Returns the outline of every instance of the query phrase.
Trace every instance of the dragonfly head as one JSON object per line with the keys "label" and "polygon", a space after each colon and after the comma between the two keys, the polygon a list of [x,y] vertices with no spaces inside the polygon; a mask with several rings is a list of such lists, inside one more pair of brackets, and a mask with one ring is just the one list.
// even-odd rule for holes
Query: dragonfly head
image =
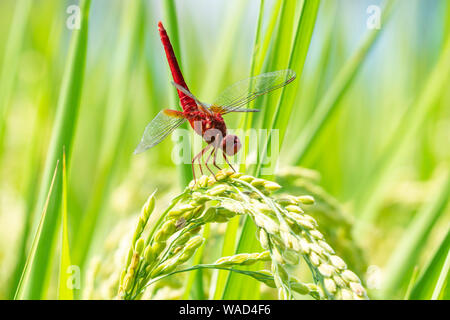
{"label": "dragonfly head", "polygon": [[240,149],[241,148],[241,144],[239,138],[235,135],[227,134],[229,135],[226,135],[222,142],[222,148],[228,156],[232,156],[236,154]]}

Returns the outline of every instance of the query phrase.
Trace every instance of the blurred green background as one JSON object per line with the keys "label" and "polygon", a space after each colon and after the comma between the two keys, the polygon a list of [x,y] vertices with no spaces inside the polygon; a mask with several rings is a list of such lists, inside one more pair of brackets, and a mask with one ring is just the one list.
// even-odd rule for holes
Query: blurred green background
{"label": "blurred green background", "polygon": [[[143,155],[132,155],[146,125],[160,109],[178,105],[157,29],[157,22],[162,20],[172,41],[189,88],[204,101],[211,101],[224,87],[250,75],[290,67],[299,74],[294,84],[287,86],[280,108],[276,110],[281,92],[256,100],[255,105],[263,111],[243,124],[243,114],[231,115],[226,120],[230,127],[276,128],[282,131],[279,162],[273,176],[292,194],[307,192],[304,175],[313,174],[314,182],[336,204],[320,222],[333,238],[333,246],[342,247],[344,257],[365,281],[371,298],[450,298],[448,280],[450,239],[449,178],[450,152],[450,0],[401,0],[384,2],[372,0],[319,1],[317,15],[303,15],[307,1],[211,1],[205,0],[175,1],[146,1],[94,0],[81,14],[89,14],[89,27],[85,18],[79,31],[67,28],[68,7],[78,1],[35,0],[1,0],[0,5],[0,149],[0,299],[13,299],[35,236],[56,163],[59,158],[57,181],[46,218],[32,266],[24,298],[55,298],[58,280],[61,222],[60,218],[62,150],[64,144],[67,156],[67,232],[72,264],[80,266],[82,290],[75,290],[75,297],[82,298],[92,256],[106,254],[105,242],[110,231],[130,224],[125,221],[137,213],[149,194],[157,188],[158,208],[163,208],[190,180],[190,166],[176,166],[171,159],[173,143],[170,138]],[[387,2],[391,14],[382,17],[380,30],[370,30],[367,25],[369,5],[383,7]],[[311,17],[312,41],[302,41],[303,25],[297,38],[297,22]],[[346,217],[343,235],[334,231],[333,211]],[[359,250],[357,256],[345,249],[346,241]],[[224,227],[211,240],[220,243]],[[206,250],[203,257],[205,261],[213,261]],[[251,165],[248,173],[259,173]],[[303,69],[302,58],[297,53],[306,55]]]}

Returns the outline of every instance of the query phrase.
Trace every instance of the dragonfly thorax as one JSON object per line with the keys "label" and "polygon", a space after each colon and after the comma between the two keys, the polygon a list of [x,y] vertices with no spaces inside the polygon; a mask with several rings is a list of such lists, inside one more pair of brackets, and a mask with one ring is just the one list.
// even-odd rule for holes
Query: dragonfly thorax
{"label": "dragonfly thorax", "polygon": [[217,113],[208,114],[200,111],[188,113],[187,117],[192,127],[197,134],[201,135],[207,144],[212,144],[216,148],[221,148],[227,155],[232,156],[240,150],[241,146],[239,138],[235,135],[227,134],[227,128],[221,114]]}
{"label": "dragonfly thorax", "polygon": [[216,143],[218,147],[220,147],[220,143],[227,134],[227,130],[226,125],[221,115],[217,113],[210,114],[200,111],[196,111],[188,114],[187,117],[189,121],[191,126],[197,134],[201,135],[208,144],[212,143]]}

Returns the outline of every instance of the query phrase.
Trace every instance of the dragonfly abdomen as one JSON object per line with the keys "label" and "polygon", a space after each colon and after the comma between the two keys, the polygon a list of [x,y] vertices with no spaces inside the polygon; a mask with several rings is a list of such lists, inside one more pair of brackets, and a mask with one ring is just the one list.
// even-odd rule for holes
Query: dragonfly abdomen
{"label": "dragonfly abdomen", "polygon": [[[166,31],[163,26],[161,22],[159,22],[158,25],[160,36],[167,58],[174,82],[189,91],[189,90],[185,82],[175,54],[169,38]],[[180,102],[182,107],[185,112],[190,112],[196,110],[197,108],[196,102],[190,97],[186,95],[181,91],[177,89]]]}

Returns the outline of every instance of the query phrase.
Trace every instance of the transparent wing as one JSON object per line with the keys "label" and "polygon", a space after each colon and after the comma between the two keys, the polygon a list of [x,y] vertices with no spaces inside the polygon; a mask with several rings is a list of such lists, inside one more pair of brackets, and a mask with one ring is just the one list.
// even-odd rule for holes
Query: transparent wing
{"label": "transparent wing", "polygon": [[287,69],[266,73],[240,81],[232,85],[223,91],[219,96],[211,107],[212,110],[223,114],[231,112],[236,112],[248,103],[259,96],[276,89],[280,88],[293,81],[297,75],[293,70]]}
{"label": "transparent wing", "polygon": [[248,109],[240,108],[232,111],[235,112],[258,112],[261,110],[255,109]]}
{"label": "transparent wing", "polygon": [[140,153],[158,144],[168,135],[175,129],[181,125],[182,123],[186,121],[181,112],[166,109],[159,112],[155,117],[146,127],[143,135],[141,141],[135,150],[134,154]]}
{"label": "transparent wing", "polygon": [[209,105],[206,104],[200,101],[190,92],[183,87],[172,81],[172,83],[177,89],[181,91],[186,95],[193,99],[202,110],[206,112],[211,114],[211,112],[209,109]]}

